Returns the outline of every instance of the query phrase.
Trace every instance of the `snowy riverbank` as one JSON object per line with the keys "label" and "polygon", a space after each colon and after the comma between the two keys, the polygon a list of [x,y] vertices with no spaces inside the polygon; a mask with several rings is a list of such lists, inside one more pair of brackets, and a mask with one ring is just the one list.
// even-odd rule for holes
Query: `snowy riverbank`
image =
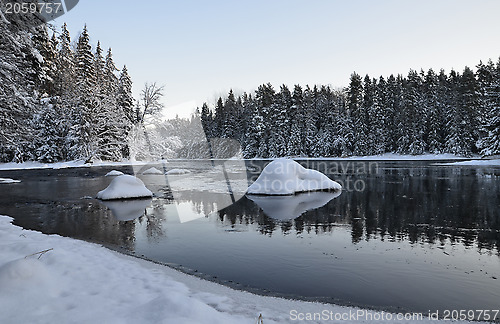
{"label": "snowy riverbank", "polygon": [[[385,322],[404,323],[417,323],[436,322],[428,319],[428,314],[423,314],[422,320],[418,318],[409,321],[397,320],[397,315],[353,308],[259,296],[235,290],[178,272],[170,268],[117,253],[97,245],[55,235],[46,235],[12,225],[10,217],[0,216],[0,323],[182,323],[191,324],[202,323],[213,324],[256,323],[258,316],[262,314],[264,323],[353,323],[371,322],[369,318],[384,318]],[[317,315],[323,317],[319,320],[300,321],[299,319]],[[42,254],[33,254],[42,251],[48,251]]]}
{"label": "snowy riverbank", "polygon": [[[29,161],[31,162],[17,163],[12,162],[8,163],[0,163],[0,170],[36,169],[57,169],[74,168],[98,166],[120,166],[135,165],[139,166],[143,165],[159,163],[168,163],[167,160],[147,162],[148,161],[129,161],[125,160],[121,162],[97,161],[93,163],[86,163],[82,160],[76,160],[74,161],[52,163],[44,163]],[[469,159],[451,154],[435,154],[413,155],[406,155],[387,153],[388,154],[369,156],[355,156],[342,158],[338,157],[314,158],[304,158],[298,157],[292,159],[299,160],[338,160],[342,161],[357,160],[375,160],[379,161],[402,160],[408,161],[449,160],[462,160]],[[270,158],[268,159],[261,159],[264,160],[274,160]],[[176,159],[172,159],[168,161],[176,161]],[[230,159],[234,161],[239,159]],[[180,160],[185,161],[185,159],[181,159]]]}

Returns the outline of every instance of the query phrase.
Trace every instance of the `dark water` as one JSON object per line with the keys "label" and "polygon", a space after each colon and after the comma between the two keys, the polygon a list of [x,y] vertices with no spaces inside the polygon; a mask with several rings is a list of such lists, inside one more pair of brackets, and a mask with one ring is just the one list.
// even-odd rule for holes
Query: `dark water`
{"label": "dark water", "polygon": [[[500,294],[500,167],[443,166],[433,162],[300,161],[307,166],[319,170],[344,183],[342,194],[326,193],[302,195],[289,199],[267,200],[245,197],[231,204],[223,174],[206,162],[177,162],[167,163],[166,169],[183,168],[192,170],[192,174],[167,177],[160,176],[140,176],[156,196],[153,200],[109,207],[115,211],[116,216],[103,204],[92,198],[112,180],[105,175],[111,168],[10,171],[0,171],[0,177],[23,180],[18,184],[0,184],[0,213],[14,217],[17,225],[47,233],[54,233],[100,243],[154,260],[182,267],[186,271],[239,288],[269,294],[394,310],[398,309],[411,311],[499,309]],[[240,175],[253,181],[268,161],[247,161],[245,166],[235,162],[224,170],[231,180]],[[136,219],[128,220],[132,210],[137,209],[140,216],[147,205],[146,214]],[[138,167],[119,167],[124,173],[138,172]],[[176,190],[170,192],[167,182]]]}

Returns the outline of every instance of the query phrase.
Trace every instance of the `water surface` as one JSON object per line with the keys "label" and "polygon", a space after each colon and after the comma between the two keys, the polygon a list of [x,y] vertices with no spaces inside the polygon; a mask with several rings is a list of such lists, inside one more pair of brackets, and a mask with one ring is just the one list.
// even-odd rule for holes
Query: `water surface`
{"label": "water surface", "polygon": [[[500,167],[445,166],[432,162],[395,161],[391,162],[325,161],[308,160],[300,163],[326,173],[333,179],[342,182],[345,188],[341,194],[325,193],[302,195],[291,200],[269,201],[244,197],[231,204],[224,175],[207,162],[175,161],[156,168],[187,168],[193,173],[177,178],[139,175],[155,194],[153,201],[138,201],[135,205],[139,212],[147,206],[145,214],[138,218],[114,216],[118,207],[108,206],[92,198],[112,180],[104,176],[111,167],[51,170],[0,171],[0,177],[21,179],[21,184],[0,184],[0,213],[14,217],[17,225],[47,233],[54,233],[104,244],[153,260],[177,266],[188,272],[235,287],[260,293],[384,309],[426,312],[449,309],[498,309],[500,290]],[[253,181],[268,161],[247,161],[245,165],[229,162],[225,170],[232,180],[237,175]],[[122,172],[137,173],[137,168],[121,167]],[[133,210],[135,203],[129,204],[122,210]],[[171,193],[168,184],[178,189]]]}

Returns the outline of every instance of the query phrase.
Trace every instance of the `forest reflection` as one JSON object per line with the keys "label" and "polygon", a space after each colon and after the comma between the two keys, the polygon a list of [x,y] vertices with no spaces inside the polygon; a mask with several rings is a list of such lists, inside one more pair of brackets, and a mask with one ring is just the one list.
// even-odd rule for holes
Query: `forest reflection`
{"label": "forest reflection", "polygon": [[[256,204],[246,197],[217,213],[221,226],[230,226],[255,224],[262,235],[318,234],[329,233],[341,226],[350,229],[353,243],[375,239],[395,241],[407,241],[411,243],[451,244],[460,243],[468,247],[476,245],[480,252],[484,250],[499,254],[500,244],[500,170],[436,167],[395,168],[386,165],[375,172],[356,176],[366,182],[366,191],[344,191],[342,195],[320,208],[307,211],[295,219],[282,221],[270,217]],[[352,174],[336,175],[341,179],[352,178]],[[203,205],[202,201],[194,204]]]}

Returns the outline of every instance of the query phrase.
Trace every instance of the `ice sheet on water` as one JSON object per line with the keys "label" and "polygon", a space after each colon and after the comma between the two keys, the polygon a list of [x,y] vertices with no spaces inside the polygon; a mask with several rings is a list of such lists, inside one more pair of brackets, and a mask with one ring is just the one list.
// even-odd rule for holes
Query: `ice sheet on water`
{"label": "ice sheet on water", "polygon": [[7,178],[0,178],[0,184],[8,184],[19,183],[22,181],[13,179]]}

